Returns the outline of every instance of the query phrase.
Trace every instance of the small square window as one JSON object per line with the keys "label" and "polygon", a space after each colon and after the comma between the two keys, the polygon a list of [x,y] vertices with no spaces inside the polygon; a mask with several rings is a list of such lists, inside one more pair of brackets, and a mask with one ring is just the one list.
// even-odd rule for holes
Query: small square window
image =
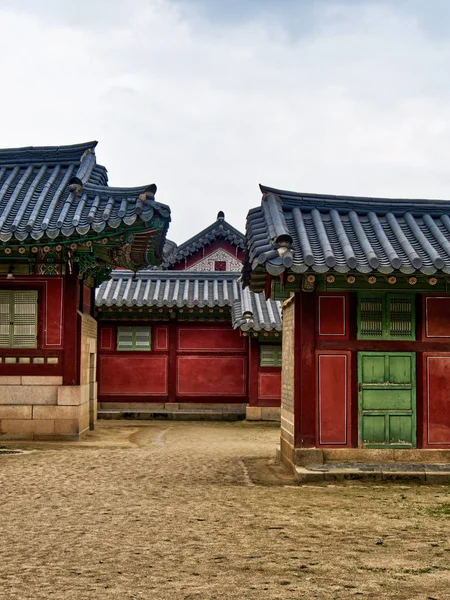
{"label": "small square window", "polygon": [[279,344],[265,344],[260,346],[260,367],[278,367],[282,365],[282,346]]}
{"label": "small square window", "polygon": [[214,264],[214,270],[217,271],[226,271],[226,261],[215,261]]}
{"label": "small square window", "polygon": [[117,334],[117,350],[124,351],[151,351],[151,327],[131,326],[133,327],[118,327]]}

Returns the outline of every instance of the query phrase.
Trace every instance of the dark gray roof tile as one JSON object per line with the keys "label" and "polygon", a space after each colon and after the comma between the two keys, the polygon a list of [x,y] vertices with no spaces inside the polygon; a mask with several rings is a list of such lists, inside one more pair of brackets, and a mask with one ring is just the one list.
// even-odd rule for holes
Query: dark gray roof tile
{"label": "dark gray roof tile", "polygon": [[156,185],[151,185],[129,188],[108,187],[107,182],[107,173],[104,167],[97,165],[94,151],[97,141],[84,144],[55,147],[34,147],[0,150],[0,241],[5,243],[15,239],[22,242],[28,239],[39,240],[44,237],[54,240],[60,236],[69,237],[76,233],[83,236],[92,231],[100,234],[106,227],[115,229],[122,224],[131,225],[138,219],[148,223],[155,214],[168,221],[170,217],[170,208],[155,201]]}
{"label": "dark gray roof tile", "polygon": [[249,281],[251,272],[262,268],[272,275],[278,275],[288,269],[300,273],[311,270],[321,274],[331,270],[342,274],[353,269],[365,274],[375,271],[385,274],[398,271],[408,274],[418,271],[430,275],[439,271],[450,274],[450,201],[380,199],[294,193],[260,186],[263,193],[262,206],[249,211],[247,219],[247,253],[243,271],[245,283]]}
{"label": "dark gray roof tile", "polygon": [[150,269],[141,271],[135,275],[129,271],[114,271],[109,280],[104,282],[96,291],[96,307],[103,307],[210,307],[227,307],[231,309],[232,325],[245,331],[282,331],[281,304],[273,300],[266,301],[263,294],[255,294],[247,289],[243,290],[238,274],[234,272],[221,272],[209,273],[190,271],[165,271]]}

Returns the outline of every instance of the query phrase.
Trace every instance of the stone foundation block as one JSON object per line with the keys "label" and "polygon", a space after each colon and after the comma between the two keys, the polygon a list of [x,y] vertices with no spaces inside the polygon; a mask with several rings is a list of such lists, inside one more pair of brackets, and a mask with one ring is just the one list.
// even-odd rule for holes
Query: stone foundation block
{"label": "stone foundation block", "polygon": [[277,407],[261,407],[261,420],[266,421],[280,421],[280,415],[281,409]]}
{"label": "stone foundation block", "polygon": [[33,406],[33,419],[76,419],[78,420],[80,412],[79,406]]}
{"label": "stone foundation block", "polygon": [[8,385],[1,388],[0,393],[0,405],[56,405],[57,399],[57,393],[58,387],[54,386],[28,386],[20,385],[16,386],[12,385]]}
{"label": "stone foundation block", "polygon": [[246,406],[246,419],[251,421],[254,420],[261,420],[261,407],[250,406]]}
{"label": "stone foundation block", "polygon": [[336,462],[340,463],[351,462],[369,462],[373,463],[394,461],[394,449],[378,449],[356,448],[335,448],[329,449],[325,448],[322,450],[325,462]]}
{"label": "stone foundation block", "polygon": [[37,435],[50,435],[54,434],[55,427],[54,424],[54,420],[40,419],[34,419],[33,422],[33,430],[34,438],[35,440]]}
{"label": "stone foundation block", "polygon": [[54,435],[78,435],[80,431],[80,423],[78,419],[58,419],[54,421]]}
{"label": "stone foundation block", "polygon": [[79,421],[79,432],[82,432],[88,429],[90,424],[89,414],[86,414],[81,417]]}
{"label": "stone foundation block", "polygon": [[32,419],[32,406],[0,406],[0,420],[5,419]]}
{"label": "stone foundation block", "polygon": [[304,467],[313,466],[324,465],[324,455],[323,450],[315,448],[296,448],[294,452],[294,457],[295,465]]}
{"label": "stone foundation block", "polygon": [[0,386],[7,385],[21,385],[21,377],[19,376],[0,376]]}
{"label": "stone foundation block", "polygon": [[22,385],[34,385],[57,386],[61,386],[63,382],[62,376],[22,376],[21,381]]}
{"label": "stone foundation block", "polygon": [[0,433],[8,435],[12,435],[16,434],[23,435],[30,437],[34,430],[34,424],[33,420],[29,419],[2,419],[0,427]]}
{"label": "stone foundation block", "polygon": [[58,388],[57,397],[57,404],[60,406],[78,406],[81,402],[81,386],[62,386]]}

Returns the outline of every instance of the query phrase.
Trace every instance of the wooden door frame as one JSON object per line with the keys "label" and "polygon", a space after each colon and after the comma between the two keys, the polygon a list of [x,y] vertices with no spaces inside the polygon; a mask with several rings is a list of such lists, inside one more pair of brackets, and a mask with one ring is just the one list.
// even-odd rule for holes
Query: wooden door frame
{"label": "wooden door frame", "polygon": [[[417,448],[417,371],[416,367],[417,353],[413,352],[379,351],[366,351],[362,350],[357,353],[357,373],[358,407],[358,447],[377,449],[413,449]],[[411,446],[396,444],[383,445],[381,444],[363,444],[362,439],[362,419],[363,415],[362,406],[362,388],[360,385],[362,378],[362,356],[371,356],[390,355],[397,356],[408,356],[412,358],[411,363],[411,370],[412,418],[412,442]]]}

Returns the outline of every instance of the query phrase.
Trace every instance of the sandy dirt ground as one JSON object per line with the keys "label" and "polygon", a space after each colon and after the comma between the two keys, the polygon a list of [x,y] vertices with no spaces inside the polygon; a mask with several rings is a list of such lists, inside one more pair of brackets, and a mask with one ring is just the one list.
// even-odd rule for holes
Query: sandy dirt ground
{"label": "sandy dirt ground", "polygon": [[39,599],[203,600],[226,599],[341,599],[345,598],[450,600],[450,487],[402,484],[295,485],[273,461],[279,429],[256,424],[156,422],[105,422],[83,442],[76,444],[7,444],[35,451],[17,456],[0,456],[0,598],[10,600]]}

